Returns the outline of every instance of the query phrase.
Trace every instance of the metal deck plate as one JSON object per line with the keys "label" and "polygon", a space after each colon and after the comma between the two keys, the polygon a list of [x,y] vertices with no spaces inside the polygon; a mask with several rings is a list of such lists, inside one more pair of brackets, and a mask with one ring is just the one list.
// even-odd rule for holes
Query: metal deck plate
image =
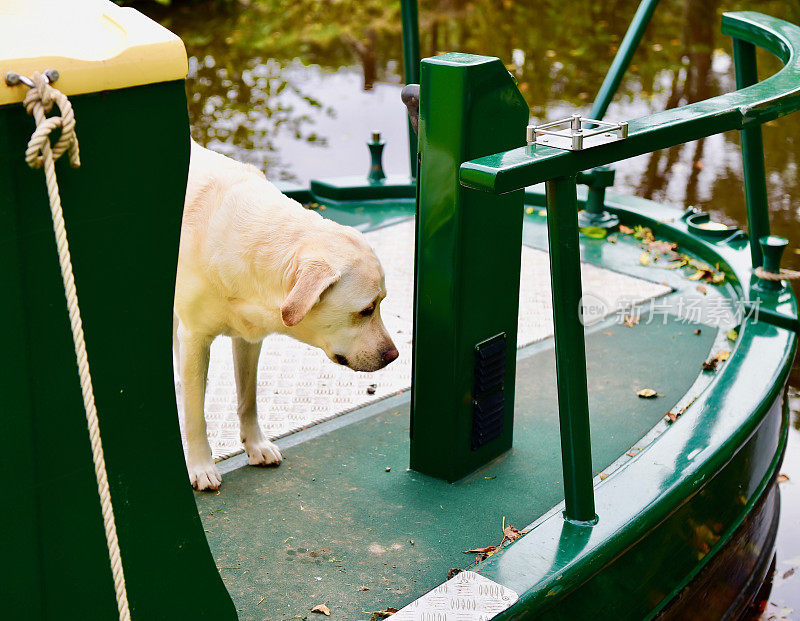
{"label": "metal deck plate", "polygon": [[518,599],[517,593],[475,572],[467,570],[462,572],[398,611],[394,616],[397,621],[427,621],[433,619],[444,621],[486,621],[493,618],[514,604]]}
{"label": "metal deck plate", "polygon": [[[358,373],[330,362],[321,351],[281,335],[269,336],[264,342],[259,363],[257,404],[260,424],[266,436],[272,439],[281,437],[363,406],[408,388],[410,384],[412,320],[414,223],[410,220],[365,234],[381,261],[385,272],[388,295],[381,306],[381,315],[400,353],[400,358],[384,369],[373,373]],[[239,436],[230,338],[220,337],[212,344],[206,400],[207,430],[214,458],[219,461],[243,451]],[[523,245],[518,347],[551,337],[553,333],[549,262],[547,253]],[[584,263],[582,267],[584,298],[604,301],[598,316],[608,316],[621,307],[646,301],[669,292],[669,287]],[[181,433],[185,446],[181,392],[176,378]],[[368,394],[367,389],[374,384],[376,393]]]}

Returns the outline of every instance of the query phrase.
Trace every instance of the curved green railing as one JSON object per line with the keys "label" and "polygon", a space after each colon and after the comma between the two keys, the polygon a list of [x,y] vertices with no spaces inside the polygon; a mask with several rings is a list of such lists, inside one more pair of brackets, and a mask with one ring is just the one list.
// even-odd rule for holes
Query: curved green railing
{"label": "curved green railing", "polygon": [[[737,83],[739,90],[696,103],[650,115],[630,121],[628,138],[623,141],[581,151],[571,152],[543,146],[527,146],[475,159],[461,164],[461,183],[468,187],[498,193],[504,193],[601,165],[607,164],[723,132],[764,123],[800,109],[800,28],[784,21],[754,12],[738,12],[723,14],[722,31],[734,38],[737,74],[743,69],[755,76],[754,45],[773,53],[786,64],[782,70],[765,80],[751,86]],[[752,59],[741,58],[752,55]]]}
{"label": "curved green railing", "polygon": [[[592,478],[584,330],[580,320],[581,290],[577,214],[576,175],[582,171],[731,130],[740,130],[752,265],[756,267],[763,264],[759,240],[770,233],[761,131],[761,124],[800,109],[800,27],[753,11],[723,14],[722,31],[733,37],[737,91],[630,121],[628,137],[620,141],[579,151],[567,151],[545,146],[529,145],[466,161],[460,165],[459,178],[462,186],[503,195],[542,182],[547,183],[548,229],[552,285],[555,347],[565,492],[566,517],[574,522],[591,523],[596,519]],[[769,51],[786,64],[781,70],[766,80],[758,82],[756,63],[756,46]]]}

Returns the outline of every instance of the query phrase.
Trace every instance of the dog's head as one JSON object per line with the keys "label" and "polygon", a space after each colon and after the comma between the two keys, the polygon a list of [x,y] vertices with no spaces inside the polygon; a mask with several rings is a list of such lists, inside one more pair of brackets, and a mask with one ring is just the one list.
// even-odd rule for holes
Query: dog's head
{"label": "dog's head", "polygon": [[282,321],[287,328],[287,333],[302,341],[322,349],[331,360],[357,371],[375,371],[392,362],[399,354],[381,319],[380,306],[387,293],[382,268],[373,251],[361,234],[354,229],[326,221],[319,235],[315,235],[313,242],[302,246],[284,277],[286,294],[280,309]]}

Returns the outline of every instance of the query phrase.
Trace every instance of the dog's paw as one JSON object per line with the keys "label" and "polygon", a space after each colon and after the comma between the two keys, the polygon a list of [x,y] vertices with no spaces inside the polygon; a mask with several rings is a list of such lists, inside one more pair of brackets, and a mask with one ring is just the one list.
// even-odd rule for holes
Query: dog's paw
{"label": "dog's paw", "polygon": [[249,458],[249,464],[259,466],[278,466],[282,461],[282,456],[280,451],[274,443],[266,440],[262,440],[252,444],[245,443],[245,448]]}
{"label": "dog's paw", "polygon": [[213,463],[201,464],[188,467],[190,481],[194,489],[200,491],[212,491],[218,489],[222,480],[221,476],[215,464]]}

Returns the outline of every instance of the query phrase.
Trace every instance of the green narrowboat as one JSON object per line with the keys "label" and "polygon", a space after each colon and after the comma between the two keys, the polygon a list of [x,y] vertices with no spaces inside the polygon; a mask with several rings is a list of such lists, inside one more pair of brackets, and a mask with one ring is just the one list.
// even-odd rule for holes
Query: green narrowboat
{"label": "green narrowboat", "polygon": [[[785,387],[797,344],[797,302],[779,262],[787,240],[770,235],[760,125],[800,109],[800,27],[753,11],[724,14],[721,29],[733,39],[736,91],[640,119],[602,119],[657,1],[643,0],[589,116],[536,127],[512,76],[498,58],[452,52],[419,61],[416,2],[402,1],[411,178],[384,175],[380,134],[370,140],[371,167],[364,176],[312,180],[308,187],[283,187],[287,195],[365,234],[384,265],[389,293],[382,312],[402,357],[383,371],[358,375],[283,337],[266,339],[259,374],[261,424],[285,454],[280,468],[250,468],[237,440],[229,344],[220,338],[213,349],[207,400],[209,436],[225,480],[217,493],[194,493],[187,480],[170,347],[174,282],[190,146],[185,84],[187,57],[180,39],[136,11],[104,1],[7,0],[0,10],[0,177],[0,276],[2,324],[9,328],[1,361],[3,523],[2,616],[8,619],[376,619],[466,621],[513,619],[736,619],[748,614],[772,561],[779,508],[778,474],[788,433]],[[749,230],[714,223],[707,214],[613,193],[614,162],[730,130],[740,131]],[[779,57],[784,68],[759,82],[756,67],[757,47]]]}

